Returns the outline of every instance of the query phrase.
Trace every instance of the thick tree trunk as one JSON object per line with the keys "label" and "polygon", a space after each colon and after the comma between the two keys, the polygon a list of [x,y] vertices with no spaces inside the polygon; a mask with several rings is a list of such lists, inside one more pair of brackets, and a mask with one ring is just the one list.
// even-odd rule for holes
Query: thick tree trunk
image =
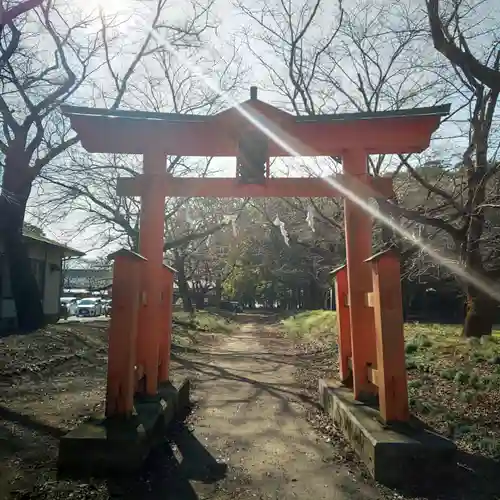
{"label": "thick tree trunk", "polygon": [[25,332],[33,331],[45,325],[41,294],[32,271],[27,248],[22,234],[26,204],[31,190],[31,179],[29,175],[29,169],[13,162],[8,156],[6,159],[2,185],[2,193],[0,197],[0,236],[4,242],[9,270],[12,295],[15,302],[19,330]]}
{"label": "thick tree trunk", "polygon": [[307,285],[306,285],[303,304],[305,309],[308,310],[322,309],[324,304],[323,303],[323,292],[318,285],[318,283],[312,278]]}
{"label": "thick tree trunk", "polygon": [[186,282],[184,281],[183,281],[181,286],[181,281],[179,281],[179,292],[182,300],[183,306],[183,311],[186,312],[193,313],[194,311],[192,300],[189,288]]}
{"label": "thick tree trunk", "polygon": [[464,323],[463,334],[466,338],[474,337],[478,338],[486,335],[491,336],[497,308],[497,302],[488,296],[475,290],[470,290],[467,299],[467,310]]}
{"label": "thick tree trunk", "polygon": [[[471,144],[464,154],[463,162],[467,170],[467,200],[466,207],[469,217],[465,244],[462,248],[462,259],[465,263],[467,271],[479,276],[484,272],[483,258],[481,250],[481,243],[484,229],[485,217],[483,205],[486,200],[486,186],[488,179],[489,167],[487,155],[488,147],[488,137],[491,124],[491,117],[496,105],[496,98],[486,106],[482,92],[476,96],[476,105],[473,118],[471,123],[473,132]],[[467,292],[468,301],[463,333],[465,337],[480,337],[484,335],[491,335],[497,303],[490,297],[469,285]],[[481,117],[485,110],[490,120]],[[474,149],[476,158],[474,163],[472,156]]]}
{"label": "thick tree trunk", "polygon": [[206,295],[203,291],[199,291],[194,294],[196,308],[197,310],[204,309],[205,307],[205,302],[204,300]]}

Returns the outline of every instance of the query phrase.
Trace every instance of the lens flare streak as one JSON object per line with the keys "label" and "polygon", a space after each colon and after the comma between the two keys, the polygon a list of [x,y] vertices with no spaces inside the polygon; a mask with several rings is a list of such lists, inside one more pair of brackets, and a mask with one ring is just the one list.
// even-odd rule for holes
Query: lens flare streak
{"label": "lens flare streak", "polygon": [[[369,215],[394,231],[400,236],[418,247],[425,252],[435,261],[446,268],[458,278],[471,285],[478,290],[500,302],[500,291],[497,286],[449,259],[421,239],[405,229],[374,206],[357,195],[334,178],[322,178],[338,191],[342,196],[355,204]],[[254,109],[250,111],[223,92],[219,86],[198,66],[178,53],[176,48],[165,38],[153,29],[152,34],[157,43],[164,47],[183,64],[188,68],[192,75],[209,88],[220,95],[228,105],[235,109],[249,122],[257,128],[291,156],[298,157],[304,156],[297,151],[307,151],[307,156],[315,156],[314,151],[303,144],[298,144],[297,139],[277,128],[275,124],[271,123]],[[151,26],[146,26],[146,30],[151,30]]]}

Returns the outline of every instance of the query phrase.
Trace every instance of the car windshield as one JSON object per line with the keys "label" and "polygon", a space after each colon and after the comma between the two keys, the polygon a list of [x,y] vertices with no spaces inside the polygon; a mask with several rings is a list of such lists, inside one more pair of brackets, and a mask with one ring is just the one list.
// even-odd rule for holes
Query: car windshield
{"label": "car windshield", "polygon": [[75,300],[75,299],[71,297],[64,297],[60,299],[62,303],[71,302]]}
{"label": "car windshield", "polygon": [[79,305],[95,305],[96,300],[94,299],[82,299],[79,303]]}

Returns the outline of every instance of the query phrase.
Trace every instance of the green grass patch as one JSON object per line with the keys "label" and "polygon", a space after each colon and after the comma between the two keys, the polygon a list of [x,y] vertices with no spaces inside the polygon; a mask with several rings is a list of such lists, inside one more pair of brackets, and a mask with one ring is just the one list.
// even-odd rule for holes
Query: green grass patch
{"label": "green grass patch", "polygon": [[199,338],[200,333],[214,333],[230,334],[238,327],[231,317],[214,311],[198,311],[193,314],[180,311],[175,311],[173,315],[173,343],[180,346],[190,346],[196,344]]}
{"label": "green grass patch", "polygon": [[308,340],[336,340],[337,331],[336,312],[327,310],[315,310],[302,312],[284,319],[281,324],[285,334],[293,338]]}
{"label": "green grass patch", "polygon": [[[500,374],[500,330],[495,330],[492,337],[480,339],[465,339],[462,335],[462,329],[460,325],[447,325],[410,323],[405,325],[405,349],[408,369],[420,369],[426,372],[436,372],[449,380],[453,380],[459,371],[466,371],[465,375],[459,375],[455,381],[459,384],[467,385],[473,368],[477,363],[485,363],[490,364],[495,372]],[[282,320],[281,325],[284,332],[290,337],[307,341],[310,340],[337,341],[337,320],[335,311],[323,310],[314,310],[297,313]],[[451,369],[448,362],[452,360],[458,362],[459,370]],[[475,384],[474,377],[470,380]]]}
{"label": "green grass patch", "polygon": [[185,326],[189,329],[214,333],[230,333],[234,331],[236,327],[236,323],[232,319],[230,315],[225,314],[214,311],[204,311],[202,310],[192,314],[184,312],[174,312],[174,322],[177,322],[180,326]]}

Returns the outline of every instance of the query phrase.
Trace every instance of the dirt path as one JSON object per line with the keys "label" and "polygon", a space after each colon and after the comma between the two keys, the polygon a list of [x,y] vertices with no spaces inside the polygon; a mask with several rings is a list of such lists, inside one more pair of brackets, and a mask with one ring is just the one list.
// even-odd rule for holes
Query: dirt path
{"label": "dirt path", "polygon": [[228,465],[226,479],[214,485],[193,484],[200,498],[226,498],[296,499],[372,499],[380,497],[376,491],[356,479],[345,466],[333,462],[333,448],[317,435],[305,419],[306,411],[300,397],[300,387],[296,384],[294,375],[295,367],[288,342],[260,334],[262,326],[250,323],[242,326],[241,330],[208,349],[202,349],[193,356],[175,359],[185,370],[198,375],[195,394],[200,399],[194,435],[219,462],[223,461]]}

